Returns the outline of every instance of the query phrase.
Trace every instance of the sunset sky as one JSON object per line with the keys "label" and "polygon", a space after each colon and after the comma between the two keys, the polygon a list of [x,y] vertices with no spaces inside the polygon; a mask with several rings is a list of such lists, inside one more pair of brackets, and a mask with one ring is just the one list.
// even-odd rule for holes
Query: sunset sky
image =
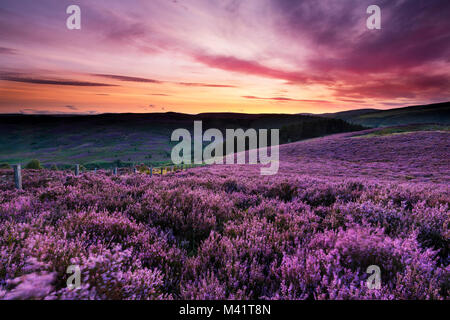
{"label": "sunset sky", "polygon": [[[321,113],[363,108],[389,108],[446,101],[450,100],[450,1],[446,0],[319,0],[184,0],[127,0],[64,1],[60,0],[0,0],[0,113],[92,113],[115,112],[162,112],[171,111],[189,113],[215,112],[280,113]],[[66,9],[71,3],[81,7],[81,30],[67,30],[66,25]],[[371,3],[381,7],[381,30],[370,30],[366,28],[367,8]]]}

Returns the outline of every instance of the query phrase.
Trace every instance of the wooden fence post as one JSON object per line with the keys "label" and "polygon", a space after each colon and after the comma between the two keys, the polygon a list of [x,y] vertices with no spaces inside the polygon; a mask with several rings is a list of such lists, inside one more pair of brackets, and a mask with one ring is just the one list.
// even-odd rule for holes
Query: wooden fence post
{"label": "wooden fence post", "polygon": [[13,166],[14,168],[14,175],[15,185],[16,189],[21,190],[22,190],[22,180],[21,169],[21,165],[19,164]]}
{"label": "wooden fence post", "polygon": [[77,164],[75,166],[75,174],[77,177],[80,173],[80,166],[81,165]]}
{"label": "wooden fence post", "polygon": [[113,170],[113,174],[116,175],[117,175],[118,171],[118,169],[116,166]]}
{"label": "wooden fence post", "polygon": [[150,166],[150,177],[154,176],[153,175],[153,166]]}
{"label": "wooden fence post", "polygon": [[97,173],[97,168],[95,168],[94,171],[94,173]]}
{"label": "wooden fence post", "polygon": [[136,166],[133,170],[133,173],[136,174],[137,173],[137,169]]}

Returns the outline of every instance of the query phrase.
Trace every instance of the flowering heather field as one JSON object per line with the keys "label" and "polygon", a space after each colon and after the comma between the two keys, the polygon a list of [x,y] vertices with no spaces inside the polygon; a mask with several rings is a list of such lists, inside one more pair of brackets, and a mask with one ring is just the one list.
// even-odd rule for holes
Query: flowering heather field
{"label": "flowering heather field", "polygon": [[[24,191],[13,191],[12,171],[1,171],[0,182],[0,298],[7,299],[368,299],[449,299],[450,277],[450,216],[449,212],[450,146],[449,132],[418,132],[378,137],[359,137],[354,134],[343,134],[282,146],[280,150],[280,170],[278,175],[261,177],[257,166],[209,166],[152,178],[142,174],[125,174],[117,177],[105,172],[89,173],[76,177],[69,172],[24,171]],[[81,289],[71,291],[66,286],[68,265],[80,265],[82,273]],[[365,283],[369,264],[381,267],[381,290],[369,290]]]}

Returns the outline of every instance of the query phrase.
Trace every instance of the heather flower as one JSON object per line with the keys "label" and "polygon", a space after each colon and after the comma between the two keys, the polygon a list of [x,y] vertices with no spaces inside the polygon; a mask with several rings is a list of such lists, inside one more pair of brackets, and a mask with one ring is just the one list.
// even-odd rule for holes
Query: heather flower
{"label": "heather flower", "polygon": [[[450,279],[450,218],[448,185],[450,175],[448,133],[429,132],[378,138],[354,138],[350,133],[280,146],[280,169],[278,175],[260,177],[258,166],[218,165],[182,171],[156,178],[145,174],[124,174],[115,176],[102,170],[77,176],[70,172],[43,170],[23,170],[23,191],[13,190],[12,172],[3,174],[0,186],[0,299],[449,299]],[[371,264],[381,268],[381,290],[369,289],[366,284],[369,275],[366,271]],[[81,288],[73,290],[67,287],[69,265],[78,265],[81,272]],[[404,179],[407,174],[415,179]]]}

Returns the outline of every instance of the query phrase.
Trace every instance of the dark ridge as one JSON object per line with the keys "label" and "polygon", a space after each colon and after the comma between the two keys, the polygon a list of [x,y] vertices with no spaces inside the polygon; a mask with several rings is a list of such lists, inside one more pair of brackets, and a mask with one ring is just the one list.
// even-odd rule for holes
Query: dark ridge
{"label": "dark ridge", "polygon": [[450,102],[443,102],[434,104],[413,106],[383,110],[371,110],[364,109],[327,114],[321,115],[327,117],[340,119],[348,121],[352,123],[370,127],[383,127],[404,125],[411,124],[426,124],[430,123],[448,125],[450,124]]}

